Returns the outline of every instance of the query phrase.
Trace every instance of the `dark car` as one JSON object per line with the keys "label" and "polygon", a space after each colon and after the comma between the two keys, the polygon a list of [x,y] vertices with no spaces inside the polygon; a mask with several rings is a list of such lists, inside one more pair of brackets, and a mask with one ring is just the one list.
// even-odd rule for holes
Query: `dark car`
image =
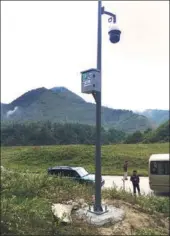
{"label": "dark car", "polygon": [[[77,167],[61,166],[58,166],[54,167],[48,168],[48,174],[55,175],[62,177],[67,177],[77,181],[80,183],[95,184],[95,176],[94,174],[90,174],[82,167]],[[101,186],[103,186],[105,182],[103,178],[101,178]]]}

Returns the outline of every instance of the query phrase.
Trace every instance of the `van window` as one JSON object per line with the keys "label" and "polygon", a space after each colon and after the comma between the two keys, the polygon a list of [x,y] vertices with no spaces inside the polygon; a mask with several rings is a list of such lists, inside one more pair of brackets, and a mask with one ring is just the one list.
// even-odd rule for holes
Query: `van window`
{"label": "van window", "polygon": [[150,173],[156,175],[169,175],[170,173],[170,167],[169,163],[170,163],[169,161],[151,161],[150,164]]}

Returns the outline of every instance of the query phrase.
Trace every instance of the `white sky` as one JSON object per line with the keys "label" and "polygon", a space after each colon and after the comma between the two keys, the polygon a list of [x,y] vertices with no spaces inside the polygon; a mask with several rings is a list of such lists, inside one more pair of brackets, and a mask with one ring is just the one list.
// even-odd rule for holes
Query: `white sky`
{"label": "white sky", "polygon": [[[1,102],[8,103],[29,90],[40,87],[44,87],[49,88],[57,86],[64,86],[81,96],[87,101],[93,102],[92,95],[81,95],[81,77],[80,72],[87,69],[96,67],[97,35],[97,1],[25,1],[2,1],[1,4],[1,69]],[[120,43],[113,45],[108,39],[108,16],[103,16],[103,57],[102,104],[114,108],[138,110],[152,108],[165,109],[169,109],[169,1],[103,1],[106,10],[117,14],[118,25],[122,32]]]}

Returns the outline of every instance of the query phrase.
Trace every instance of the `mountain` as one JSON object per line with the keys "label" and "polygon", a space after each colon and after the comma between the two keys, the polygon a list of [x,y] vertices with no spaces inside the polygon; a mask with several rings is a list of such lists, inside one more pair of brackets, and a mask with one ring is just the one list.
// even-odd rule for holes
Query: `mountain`
{"label": "mountain", "polygon": [[62,93],[62,97],[65,97],[66,99],[70,99],[72,102],[82,104],[86,103],[86,101],[82,98],[69,90],[67,88],[63,87],[53,87],[55,88],[51,88],[50,90],[56,93],[61,95]]}
{"label": "mountain", "polygon": [[67,88],[63,87],[55,87],[51,88],[52,91],[57,92],[68,92],[69,90]]}
{"label": "mountain", "polygon": [[[95,125],[95,104],[89,103],[84,100],[80,97],[66,88],[62,87],[57,87],[50,89],[46,89],[44,87],[29,91],[16,99],[9,104],[1,104],[1,117],[2,121],[43,121],[48,120],[52,122],[68,122]],[[143,131],[152,126],[151,122],[145,116],[137,114],[129,110],[111,109],[112,108],[102,107],[102,125],[106,128],[115,128],[123,131],[132,133],[137,130]]]}
{"label": "mountain", "polygon": [[5,114],[9,109],[10,107],[10,105],[8,104],[1,103],[1,113]]}
{"label": "mountain", "polygon": [[156,126],[158,126],[168,120],[169,120],[170,116],[170,112],[169,110],[165,110],[151,109],[146,109],[146,110],[142,112],[138,112],[138,114],[146,116],[148,118],[154,122]]}
{"label": "mountain", "polygon": [[47,89],[43,87],[41,88],[40,88],[33,90],[27,92],[18,98],[13,101],[12,102],[11,104],[13,108],[16,106],[25,108],[29,107],[32,103],[36,102],[44,92],[46,92]]}

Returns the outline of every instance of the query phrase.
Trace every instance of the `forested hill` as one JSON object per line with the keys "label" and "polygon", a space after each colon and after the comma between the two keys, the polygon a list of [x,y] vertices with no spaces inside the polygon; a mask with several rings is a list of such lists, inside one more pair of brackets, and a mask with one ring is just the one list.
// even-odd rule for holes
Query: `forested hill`
{"label": "forested hill", "polygon": [[[29,121],[33,122],[38,121],[47,121],[61,123],[59,122],[72,123],[78,123],[91,125],[95,125],[95,104],[89,103],[84,100],[80,97],[66,88],[62,87],[58,87],[50,89],[46,89],[44,87],[29,91],[16,99],[9,104],[1,104],[1,117],[3,122],[10,121]],[[148,128],[152,127],[152,123],[145,116],[137,114],[129,110],[111,109],[106,107],[102,107],[102,123],[103,127],[108,128],[113,128],[121,130],[127,132],[132,133],[138,130],[143,131]]]}
{"label": "forested hill", "polygon": [[124,142],[127,143],[154,143],[169,142],[170,140],[170,120],[167,121],[159,126],[156,130],[153,130],[149,129],[143,132],[143,133],[139,131],[134,132],[134,133],[127,136]]}

